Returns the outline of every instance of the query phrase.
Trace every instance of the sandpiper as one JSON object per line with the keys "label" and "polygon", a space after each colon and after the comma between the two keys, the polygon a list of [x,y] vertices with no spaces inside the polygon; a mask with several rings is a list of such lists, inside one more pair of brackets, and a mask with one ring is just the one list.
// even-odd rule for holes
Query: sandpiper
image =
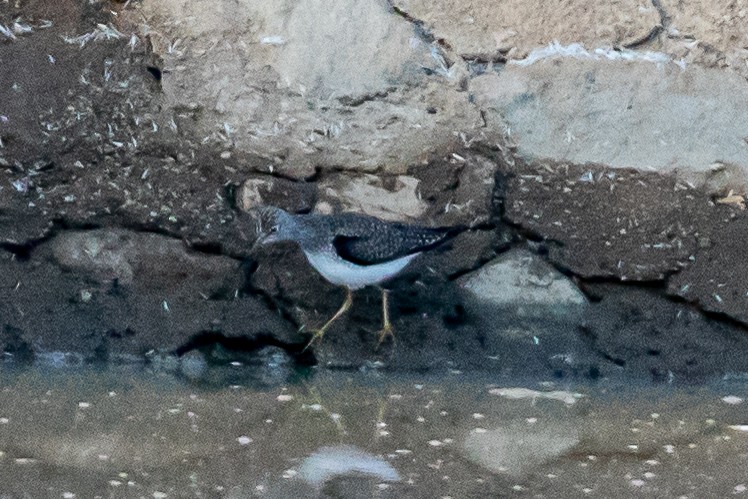
{"label": "sandpiper", "polygon": [[[274,206],[259,206],[250,211],[254,219],[257,238],[254,245],[288,241],[296,242],[301,248],[310,264],[329,282],[345,287],[347,291],[345,300],[340,308],[314,335],[305,348],[321,338],[331,325],[351,308],[352,302],[352,291],[371,285],[379,284],[393,277],[406,267],[408,263],[421,253],[437,246],[458,234],[464,227],[432,228],[385,221],[370,216],[353,213],[330,215],[306,214],[291,214]],[[389,336],[394,337],[388,309],[388,291],[382,288],[382,304],[383,326],[379,333],[379,345]]]}

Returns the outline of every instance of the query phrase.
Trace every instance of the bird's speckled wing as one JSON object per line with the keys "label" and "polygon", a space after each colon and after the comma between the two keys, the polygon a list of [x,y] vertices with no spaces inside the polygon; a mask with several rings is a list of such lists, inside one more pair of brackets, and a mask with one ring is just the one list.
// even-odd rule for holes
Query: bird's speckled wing
{"label": "bird's speckled wing", "polygon": [[352,263],[359,265],[372,265],[379,264],[428,250],[454,237],[465,229],[460,227],[438,228],[419,227],[396,223],[389,223],[367,217],[352,217],[349,223],[344,223],[339,226],[333,241],[333,246],[340,257]]}

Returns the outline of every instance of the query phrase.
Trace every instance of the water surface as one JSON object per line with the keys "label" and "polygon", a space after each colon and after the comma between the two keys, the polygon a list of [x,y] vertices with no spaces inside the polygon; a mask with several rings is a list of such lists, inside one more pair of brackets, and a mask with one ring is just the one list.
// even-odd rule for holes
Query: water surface
{"label": "water surface", "polygon": [[175,375],[141,366],[112,366],[105,368],[81,366],[73,368],[1,368],[0,377],[0,497],[269,497],[408,497],[419,498],[526,497],[748,497],[748,389],[744,379],[720,380],[699,386],[627,385],[602,380],[594,384],[494,377],[449,371],[421,376],[377,372],[314,372],[294,382],[270,387],[228,376],[232,384],[195,384]]}

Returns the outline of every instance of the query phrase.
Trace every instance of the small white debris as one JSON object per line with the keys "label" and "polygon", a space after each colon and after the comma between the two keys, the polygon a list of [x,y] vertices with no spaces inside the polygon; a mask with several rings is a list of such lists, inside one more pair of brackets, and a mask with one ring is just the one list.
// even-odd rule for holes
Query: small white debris
{"label": "small white debris", "polygon": [[123,484],[122,483],[122,482],[118,480],[111,480],[108,482],[110,486],[117,487]]}
{"label": "small white debris", "polygon": [[93,41],[116,39],[122,38],[124,35],[111,25],[97,24],[97,28],[91,32],[75,37],[62,36],[63,40],[67,43],[74,44],[79,44],[82,49],[88,42]]}
{"label": "small white debris", "polygon": [[86,402],[79,402],[78,405],[79,408],[84,409],[88,408],[92,405],[90,403]]}
{"label": "small white debris", "polygon": [[443,445],[443,442],[439,440],[433,439],[435,440],[431,440],[427,443],[430,445],[436,447]]}
{"label": "small white debris", "polygon": [[593,173],[590,171],[586,171],[579,179],[580,182],[585,182],[589,183],[594,181]]}
{"label": "small white debris", "polygon": [[12,184],[16,191],[23,193],[27,192],[29,188],[29,179],[28,177],[24,177],[24,178],[13,181]]}
{"label": "small white debris", "polygon": [[6,417],[2,417],[1,419],[0,417],[0,424],[8,424],[10,420]]}
{"label": "small white debris", "polygon": [[486,416],[480,413],[473,413],[472,417],[475,419],[482,419]]}
{"label": "small white debris", "polygon": [[729,395],[730,396],[726,396],[721,399],[724,403],[732,405],[736,405],[741,403],[745,400],[742,398],[737,396]]}
{"label": "small white debris", "polygon": [[16,37],[14,33],[6,26],[2,24],[0,24],[0,35],[2,35],[11,40],[16,40]]}
{"label": "small white debris", "polygon": [[550,391],[546,392],[524,388],[496,388],[488,390],[491,395],[498,395],[510,399],[535,399],[542,398],[561,401],[568,405],[572,405],[585,396],[583,394],[564,391]]}
{"label": "small white debris", "polygon": [[169,496],[165,493],[160,491],[155,491],[152,495],[154,498],[159,499],[163,499]]}
{"label": "small white debris", "polygon": [[237,440],[240,445],[248,445],[248,444],[253,442],[253,441],[250,437],[243,435],[239,437],[238,436]]}
{"label": "small white debris", "polygon": [[64,196],[63,200],[67,203],[71,203],[75,201],[76,200],[76,196],[72,194],[70,194],[65,196]]}
{"label": "small white debris", "polygon": [[399,481],[400,477],[397,471],[386,461],[382,457],[371,454],[353,446],[342,445],[333,447],[321,447],[302,462],[298,472],[299,477],[312,486],[319,489],[329,480],[337,476],[355,473],[370,475],[384,481]]}
{"label": "small white debris", "polygon": [[14,33],[21,35],[33,32],[33,28],[30,25],[24,24],[18,21],[16,21],[13,25],[13,29]]}
{"label": "small white debris", "polygon": [[748,424],[744,425],[729,425],[728,427],[731,429],[738,431],[744,432],[748,432]]}
{"label": "small white debris", "polygon": [[224,159],[229,159],[231,156],[231,152],[229,151],[223,151],[220,155],[221,158]]}
{"label": "small white debris", "polygon": [[290,401],[294,399],[294,396],[292,395],[286,394],[282,394],[277,396],[276,400],[282,402],[286,402]]}
{"label": "small white debris", "polygon": [[260,37],[260,43],[267,45],[273,45],[277,46],[284,45],[287,41],[281,36],[276,36],[266,36]]}
{"label": "small white debris", "polygon": [[630,482],[631,485],[636,487],[640,487],[644,485],[645,485],[646,482],[644,480],[638,479],[632,479]]}
{"label": "small white debris", "polygon": [[744,493],[748,488],[745,484],[740,484],[736,486],[735,486],[733,490],[735,494]]}
{"label": "small white debris", "polygon": [[63,491],[62,496],[64,499],[72,499],[76,497],[75,493],[69,492],[64,492]]}
{"label": "small white debris", "polygon": [[282,477],[288,479],[295,477],[297,475],[297,471],[292,469],[288,469],[283,472]]}

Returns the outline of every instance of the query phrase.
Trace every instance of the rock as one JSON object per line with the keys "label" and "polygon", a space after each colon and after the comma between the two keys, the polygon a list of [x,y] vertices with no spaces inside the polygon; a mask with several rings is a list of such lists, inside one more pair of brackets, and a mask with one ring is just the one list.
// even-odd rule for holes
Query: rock
{"label": "rock", "polygon": [[585,278],[614,276],[624,281],[649,281],[660,280],[684,267],[696,250],[703,231],[719,230],[723,223],[713,208],[708,205],[708,196],[671,176],[625,170],[613,170],[595,165],[572,165],[565,163],[544,162],[536,167],[529,168],[513,166],[517,174],[507,181],[504,207],[506,219],[541,237],[549,258],[557,265]]}
{"label": "rock", "polygon": [[299,339],[290,325],[267,309],[260,297],[243,296],[244,276],[239,263],[227,257],[200,254],[188,251],[180,241],[160,235],[119,230],[102,229],[91,231],[68,231],[36,248],[30,261],[10,258],[0,260],[0,348],[22,358],[53,352],[78,352],[87,360],[139,358],[148,351],[172,352],[191,342],[193,338],[209,332],[230,337],[271,337],[284,344],[296,343]]}
{"label": "rock", "polygon": [[711,2],[678,2],[674,0],[662,0],[661,4],[670,21],[667,27],[668,36],[665,42],[665,48],[676,57],[681,58],[689,63],[718,67],[728,67],[748,78],[748,34],[745,29],[747,12],[745,3],[722,0]]}
{"label": "rock", "polygon": [[535,254],[527,250],[515,249],[504,253],[479,269],[460,278],[457,282],[481,307],[505,310],[510,309],[516,314],[522,316],[546,316],[550,314],[563,314],[578,310],[587,303],[586,298],[572,282]]}
{"label": "rock", "polygon": [[560,456],[569,451],[580,441],[577,430],[572,427],[564,427],[536,428],[517,425],[511,427],[477,430],[473,430],[465,439],[463,443],[463,451],[470,460],[496,473],[504,473],[511,476],[518,476],[527,475],[544,463]]}
{"label": "rock", "polygon": [[76,272],[102,284],[110,284],[115,280],[118,285],[151,291],[168,290],[172,294],[184,287],[198,287],[201,293],[207,297],[219,293],[226,293],[241,287],[242,278],[238,262],[226,257],[205,255],[188,251],[181,241],[156,234],[138,233],[117,229],[103,229],[90,231],[70,231],[62,233],[48,245],[53,258],[63,269]]}
{"label": "rock", "polygon": [[[186,4],[177,0],[151,1],[123,15],[123,30],[147,26],[147,31],[162,34],[150,37],[155,53],[164,59],[163,88],[166,107],[189,119],[180,119],[181,127],[198,141],[207,140],[234,151],[230,159],[256,171],[272,171],[294,179],[310,178],[318,168],[405,174],[408,166],[451,151],[460,141],[455,131],[476,131],[481,118],[461,88],[460,64],[448,69],[437,48],[420,38],[411,23],[392,13],[384,1],[367,2],[348,0],[331,6],[317,0],[253,2],[246,0],[219,9],[208,0]],[[176,48],[165,41],[179,39],[180,43]]]}
{"label": "rock", "polygon": [[654,6],[631,0],[616,0],[593,4],[580,0],[550,3],[515,0],[500,2],[475,2],[465,3],[458,0],[397,0],[393,2],[396,7],[421,22],[440,39],[462,57],[492,60],[498,59],[499,54],[509,52],[509,57],[522,57],[535,48],[557,42],[564,44],[573,43],[582,43],[590,48],[605,46],[624,46],[647,38],[660,22],[660,17]]}
{"label": "rock", "polygon": [[477,103],[489,113],[496,112],[503,117],[521,156],[527,159],[547,158],[578,163],[594,162],[615,168],[633,168],[646,171],[670,172],[678,170],[685,174],[708,171],[716,161],[738,165],[744,177],[748,167],[744,130],[748,129],[748,81],[735,74],[693,66],[682,69],[672,62],[612,61],[556,57],[522,66],[510,64],[498,74],[487,74],[472,80],[470,86]]}
{"label": "rock", "polygon": [[204,379],[209,368],[204,354],[198,350],[193,350],[186,353],[179,358],[179,370],[187,379],[193,382],[200,381]]}
{"label": "rock", "polygon": [[303,182],[297,182],[267,175],[255,175],[247,178],[240,187],[237,196],[237,204],[244,212],[258,205],[270,205],[279,207],[293,213],[310,212],[316,203],[317,192],[318,188],[315,184]]}
{"label": "rock", "polygon": [[741,213],[728,223],[715,224],[701,247],[694,254],[693,258],[685,268],[668,279],[667,290],[669,294],[685,299],[698,305],[701,309],[728,315],[744,324],[748,324],[748,296],[745,289],[748,278],[748,270],[741,263],[745,249],[744,242],[748,236],[748,219],[741,209],[717,207],[713,210],[725,212],[736,211]]}
{"label": "rock", "polygon": [[320,194],[320,203],[316,206],[316,211],[327,214],[337,212],[353,212],[365,214],[386,220],[416,223],[425,213],[429,206],[420,196],[418,191],[419,181],[414,177],[402,175],[391,177],[378,177],[374,175],[349,176],[344,175],[335,175],[324,178],[319,184]]}
{"label": "rock", "polygon": [[730,324],[711,320],[688,305],[671,301],[655,292],[612,285],[588,286],[588,292],[594,297],[595,303],[590,306],[584,320],[579,327],[579,332],[593,350],[608,359],[629,374],[648,374],[655,380],[700,381],[717,374],[744,372],[748,369],[748,360],[744,353],[748,347],[748,338],[740,327]]}

